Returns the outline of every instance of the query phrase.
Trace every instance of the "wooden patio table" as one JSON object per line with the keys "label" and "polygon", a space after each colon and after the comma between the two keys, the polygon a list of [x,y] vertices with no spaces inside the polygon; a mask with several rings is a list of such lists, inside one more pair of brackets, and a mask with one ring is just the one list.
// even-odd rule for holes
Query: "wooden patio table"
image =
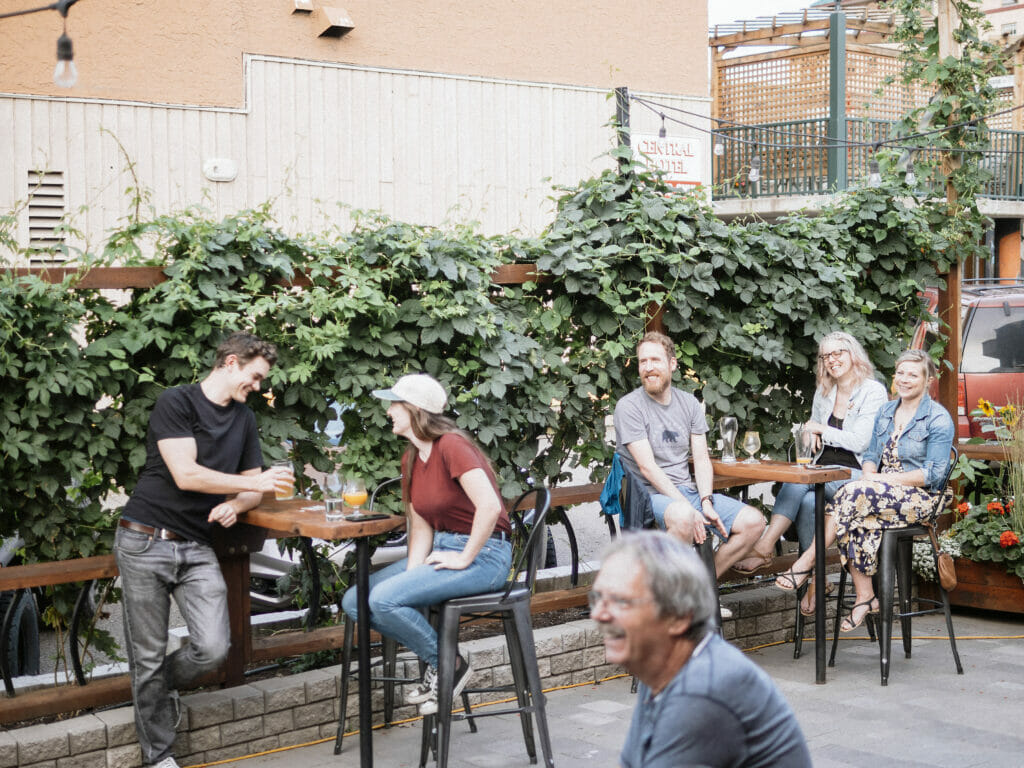
{"label": "wooden patio table", "polygon": [[[834,466],[819,467],[772,460],[762,460],[756,463],[748,463],[741,461],[726,463],[718,459],[712,459],[716,487],[720,483],[738,486],[753,484],[757,482],[783,482],[813,485],[815,496],[815,540],[818,544],[824,540],[824,520],[825,514],[824,483],[835,480],[848,479],[851,475],[849,468]],[[827,640],[825,630],[825,590],[818,587],[815,591],[815,637],[816,683],[823,685],[826,681],[826,669],[825,650]],[[816,546],[814,577],[817,585],[825,584],[825,547]]]}
{"label": "wooden patio table", "polygon": [[[356,584],[358,591],[358,668],[360,751],[360,765],[364,768],[373,768],[372,744],[370,650],[370,630],[368,601],[370,564],[369,537],[392,532],[406,525],[404,516],[391,516],[381,519],[361,521],[326,521],[324,505],[307,499],[277,500],[267,493],[259,506],[240,516],[238,521],[266,529],[277,534],[308,537],[334,541],[353,540],[356,546]],[[247,660],[251,655],[251,637],[249,595],[249,557],[246,552],[232,558],[232,568],[224,568],[226,581],[230,571],[233,583],[228,586],[231,601],[232,643],[239,642],[245,653],[235,655]]]}

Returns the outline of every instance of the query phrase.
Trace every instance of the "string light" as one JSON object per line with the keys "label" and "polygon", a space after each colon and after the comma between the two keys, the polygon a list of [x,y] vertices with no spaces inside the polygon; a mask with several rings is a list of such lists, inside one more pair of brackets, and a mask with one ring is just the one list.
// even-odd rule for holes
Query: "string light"
{"label": "string light", "polygon": [[713,149],[714,155],[719,157],[723,156],[725,152],[725,148],[723,143],[720,138],[719,139],[716,134],[716,140]]}
{"label": "string light", "polygon": [[[938,151],[952,153],[969,153],[985,151],[974,148],[925,146],[905,143],[910,140],[949,132],[959,128],[969,128],[990,119],[1024,109],[1024,103],[958,123],[897,138],[866,141],[837,140],[833,137],[823,137],[819,135],[790,131],[753,124],[747,124],[721,118],[714,118],[687,110],[670,104],[660,104],[631,94],[629,99],[649,109],[661,118],[702,133],[714,136],[720,141],[727,140],[735,143],[790,150],[868,148],[887,147],[911,151]],[[787,137],[814,139],[814,144],[775,143],[729,135],[717,130],[696,125],[666,114],[663,110],[675,111],[705,120],[712,120],[719,125],[755,130],[759,132]],[[1001,154],[1024,154],[1024,150],[1005,150]]]}
{"label": "string light", "polygon": [[666,115],[663,113],[660,114],[661,120],[661,125],[659,131],[659,138],[666,138],[667,134],[666,125],[665,126]]}
{"label": "string light", "polygon": [[755,154],[750,161],[750,167],[748,175],[749,182],[755,183],[758,182],[760,178],[761,158]]}
{"label": "string light", "polygon": [[53,75],[53,82],[60,87],[73,87],[77,82],[78,73],[74,60],[73,47],[71,39],[67,33],[67,15],[70,8],[78,0],[56,0],[56,2],[43,6],[4,13],[0,14],[0,19],[26,15],[44,11],[57,10],[63,20],[63,31],[57,42],[57,60]]}
{"label": "string light", "polygon": [[916,175],[912,167],[908,167],[904,179],[906,186],[912,186],[916,185]]}
{"label": "string light", "polygon": [[878,160],[871,159],[868,164],[869,173],[868,178],[868,184],[872,187],[880,187],[882,184],[882,178],[880,172]]}

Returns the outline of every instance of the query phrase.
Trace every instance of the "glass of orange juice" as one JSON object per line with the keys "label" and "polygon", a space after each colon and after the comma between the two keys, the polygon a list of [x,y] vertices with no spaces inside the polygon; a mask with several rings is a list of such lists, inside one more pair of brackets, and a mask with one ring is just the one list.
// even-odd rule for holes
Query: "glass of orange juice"
{"label": "glass of orange juice", "polygon": [[366,503],[368,496],[364,481],[358,477],[350,477],[346,481],[342,495],[342,498],[346,505],[354,509],[353,514],[359,515],[361,506]]}
{"label": "glass of orange juice", "polygon": [[294,470],[291,460],[279,460],[273,462],[272,467],[277,468],[287,468],[291,474],[290,478],[285,481],[281,481],[275,487],[275,498],[278,500],[286,500],[294,498],[295,493]]}

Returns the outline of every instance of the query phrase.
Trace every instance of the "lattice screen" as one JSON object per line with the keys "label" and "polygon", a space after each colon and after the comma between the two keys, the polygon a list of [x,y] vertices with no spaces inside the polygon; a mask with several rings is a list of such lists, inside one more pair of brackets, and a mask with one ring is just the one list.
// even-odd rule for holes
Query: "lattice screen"
{"label": "lattice screen", "polygon": [[[717,88],[718,117],[748,125],[819,118],[828,116],[829,86],[829,55],[827,46],[792,51],[783,56],[776,52],[719,61]],[[875,93],[889,75],[898,75],[899,65],[895,50],[858,46],[847,51],[847,117],[867,117],[886,120],[898,120],[915,105],[925,103],[928,96],[918,87],[908,88],[897,82],[887,85],[881,96]]]}

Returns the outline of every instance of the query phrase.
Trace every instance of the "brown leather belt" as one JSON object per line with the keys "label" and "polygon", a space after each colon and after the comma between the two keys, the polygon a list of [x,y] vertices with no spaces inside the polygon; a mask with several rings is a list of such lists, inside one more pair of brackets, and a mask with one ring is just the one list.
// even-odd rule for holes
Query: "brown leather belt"
{"label": "brown leather belt", "polygon": [[170,540],[184,540],[184,537],[164,528],[157,528],[121,518],[119,521],[119,526],[159,539]]}

